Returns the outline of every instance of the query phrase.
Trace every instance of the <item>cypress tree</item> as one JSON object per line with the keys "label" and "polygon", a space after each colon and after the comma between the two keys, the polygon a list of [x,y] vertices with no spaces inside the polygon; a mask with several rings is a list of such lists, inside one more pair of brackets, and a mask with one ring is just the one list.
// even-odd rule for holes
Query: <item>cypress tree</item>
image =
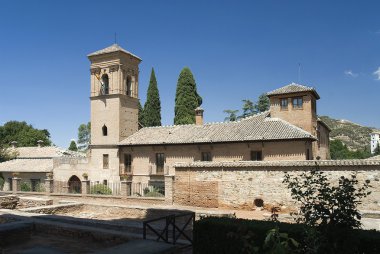
{"label": "cypress tree", "polygon": [[73,140],[72,140],[68,149],[68,150],[73,151],[78,151],[78,149],[75,141]]}
{"label": "cypress tree", "polygon": [[161,124],[161,106],[157,84],[157,83],[154,70],[152,67],[149,86],[147,92],[147,99],[144,106],[143,115],[144,126],[146,127],[153,126],[160,126]]}
{"label": "cypress tree", "polygon": [[202,104],[202,99],[197,92],[196,84],[193,75],[191,71],[188,67],[184,67],[181,72],[178,79],[176,91],[175,106],[175,113],[174,124],[178,125],[179,124],[191,124],[195,123],[195,114],[194,110]]}
{"label": "cypress tree", "polygon": [[139,100],[138,105],[138,127],[139,129],[143,127],[145,127],[144,119],[144,115],[142,114],[144,114],[142,106]]}

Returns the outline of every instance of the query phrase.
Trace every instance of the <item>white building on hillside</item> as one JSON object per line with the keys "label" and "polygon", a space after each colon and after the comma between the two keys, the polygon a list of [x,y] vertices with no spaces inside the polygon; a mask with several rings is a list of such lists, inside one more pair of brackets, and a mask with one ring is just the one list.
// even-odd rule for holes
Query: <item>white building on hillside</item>
{"label": "white building on hillside", "polygon": [[373,131],[375,132],[371,133],[371,153],[373,154],[380,141],[380,131]]}

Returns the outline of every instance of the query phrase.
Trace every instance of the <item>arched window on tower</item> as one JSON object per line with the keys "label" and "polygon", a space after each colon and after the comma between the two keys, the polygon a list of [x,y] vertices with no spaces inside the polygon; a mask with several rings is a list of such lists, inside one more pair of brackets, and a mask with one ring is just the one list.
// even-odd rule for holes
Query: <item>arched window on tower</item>
{"label": "arched window on tower", "polygon": [[109,78],[107,74],[103,74],[102,76],[102,80],[101,93],[102,94],[104,95],[109,94]]}
{"label": "arched window on tower", "polygon": [[126,93],[128,96],[132,96],[132,80],[130,76],[127,76],[126,83]]}
{"label": "arched window on tower", "polygon": [[102,132],[103,136],[107,136],[108,134],[108,130],[106,126],[104,125],[102,128]]}

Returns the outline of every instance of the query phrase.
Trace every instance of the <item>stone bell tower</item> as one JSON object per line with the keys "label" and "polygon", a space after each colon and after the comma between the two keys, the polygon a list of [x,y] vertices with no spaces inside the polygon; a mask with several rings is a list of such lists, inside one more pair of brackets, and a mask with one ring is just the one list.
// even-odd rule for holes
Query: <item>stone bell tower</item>
{"label": "stone bell tower", "polygon": [[124,139],[138,130],[138,79],[140,58],[125,50],[115,43],[109,47],[95,52],[88,55],[91,65],[91,93],[90,97],[91,103],[91,146],[115,145],[120,141]]}

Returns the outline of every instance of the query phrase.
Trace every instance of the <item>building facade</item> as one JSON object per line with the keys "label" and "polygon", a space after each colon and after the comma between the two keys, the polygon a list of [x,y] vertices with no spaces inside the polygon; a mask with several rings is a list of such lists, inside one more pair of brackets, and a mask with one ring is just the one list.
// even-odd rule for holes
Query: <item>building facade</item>
{"label": "building facade", "polygon": [[372,134],[371,132],[370,139],[371,141],[370,142],[371,154],[374,154],[376,149],[380,143],[380,132],[373,132]]}
{"label": "building facade", "polygon": [[92,181],[103,182],[118,182],[125,177],[133,182],[149,183],[154,182],[164,182],[164,175],[175,175],[175,163],[191,163],[200,161],[211,162],[270,161],[300,161],[318,159],[324,160],[329,159],[329,128],[317,117],[317,101],[320,97],[315,89],[294,83],[269,92],[270,107],[268,111],[233,122],[203,123],[203,109],[197,108],[195,112],[196,124],[139,128],[138,117],[139,65],[142,59],[115,44],[111,46],[88,55],[90,62],[91,145],[87,158],[76,158],[60,157],[54,158],[53,168],[54,180],[66,182],[75,177],[76,181],[84,180],[84,174]]}

